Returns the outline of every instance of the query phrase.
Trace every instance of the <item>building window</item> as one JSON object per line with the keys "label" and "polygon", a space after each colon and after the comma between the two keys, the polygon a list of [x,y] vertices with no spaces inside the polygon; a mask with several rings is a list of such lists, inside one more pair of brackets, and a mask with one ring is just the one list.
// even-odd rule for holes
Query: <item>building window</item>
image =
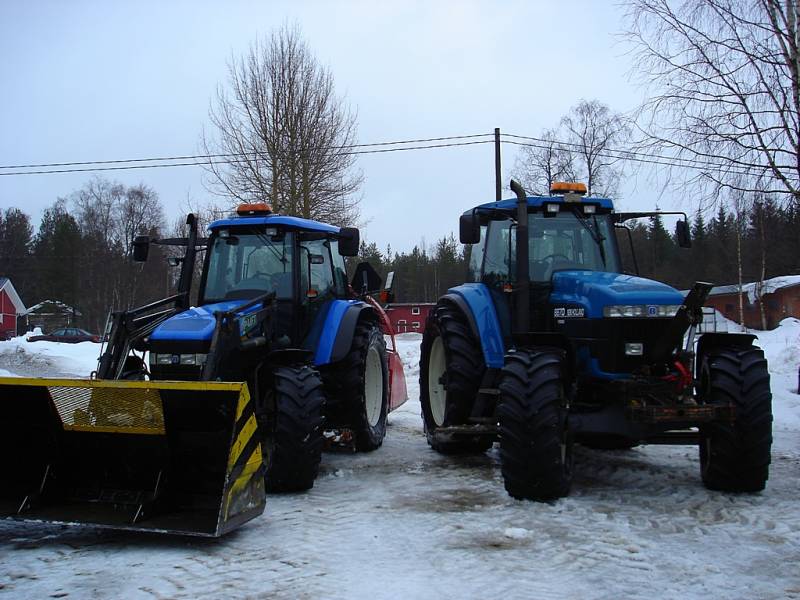
{"label": "building window", "polygon": [[419,329],[420,327],[420,322],[412,322],[412,328],[415,329]]}
{"label": "building window", "polygon": [[412,307],[411,312],[412,315],[419,315],[420,313],[420,308],[418,307]]}
{"label": "building window", "polygon": [[405,319],[401,319],[397,321],[398,326],[399,325],[406,325],[406,321]]}

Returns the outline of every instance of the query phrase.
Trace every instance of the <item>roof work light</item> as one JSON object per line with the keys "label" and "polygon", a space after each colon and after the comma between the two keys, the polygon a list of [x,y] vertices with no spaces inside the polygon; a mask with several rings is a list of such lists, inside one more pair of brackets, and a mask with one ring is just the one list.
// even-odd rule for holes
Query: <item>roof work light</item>
{"label": "roof work light", "polygon": [[252,203],[240,204],[237,208],[237,214],[240,216],[248,216],[267,215],[272,213],[271,205],[262,202],[260,203]]}
{"label": "roof work light", "polygon": [[560,194],[573,193],[581,195],[585,195],[587,191],[586,185],[584,183],[574,182],[553,182],[550,189],[550,194]]}

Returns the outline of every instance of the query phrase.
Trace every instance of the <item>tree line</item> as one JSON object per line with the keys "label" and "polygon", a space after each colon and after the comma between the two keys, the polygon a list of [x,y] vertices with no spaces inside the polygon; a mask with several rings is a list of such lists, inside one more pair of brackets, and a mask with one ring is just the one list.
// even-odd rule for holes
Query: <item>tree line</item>
{"label": "tree line", "polygon": [[97,177],[69,196],[57,199],[44,213],[35,234],[30,216],[18,208],[9,208],[0,213],[0,273],[9,278],[27,307],[49,300],[62,302],[75,310],[75,324],[95,332],[101,331],[109,311],[131,308],[170,293],[174,285],[172,271],[158,248],[153,248],[153,259],[144,264],[131,261],[134,236],[145,234],[160,237],[165,230],[163,210],[156,192],[144,184],[128,187]]}
{"label": "tree line", "polygon": [[[691,219],[692,248],[679,248],[660,217],[652,218],[646,223],[637,223],[630,227],[640,272],[643,276],[666,282],[680,289],[687,289],[695,281],[708,281],[717,285],[726,285],[762,281],[779,275],[800,274],[800,237],[797,233],[800,222],[800,204],[781,205],[772,198],[760,198],[748,205],[740,207],[738,211],[727,209],[724,204],[719,204],[717,211],[709,218],[698,210]],[[629,270],[633,263],[626,235],[619,238],[624,263]]]}

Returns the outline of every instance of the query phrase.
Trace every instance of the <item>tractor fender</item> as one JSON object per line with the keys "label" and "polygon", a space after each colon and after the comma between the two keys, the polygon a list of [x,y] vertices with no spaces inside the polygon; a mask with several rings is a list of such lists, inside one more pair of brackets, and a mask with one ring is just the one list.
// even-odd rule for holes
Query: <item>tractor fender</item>
{"label": "tractor fender", "polygon": [[314,358],[314,365],[319,366],[337,362],[345,358],[351,347],[357,323],[362,316],[375,317],[374,309],[364,302],[359,300],[334,300],[328,309],[317,346]]}
{"label": "tractor fender", "polygon": [[303,348],[281,348],[283,349],[273,350],[268,355],[268,363],[273,366],[295,366],[309,363],[313,355],[311,351]]}
{"label": "tractor fender", "polygon": [[482,283],[468,283],[449,289],[445,295],[440,298],[439,302],[450,302],[459,308],[465,316],[473,333],[480,343],[486,366],[492,368],[502,368],[504,364],[505,347],[500,322],[489,289]]}
{"label": "tractor fender", "polygon": [[757,339],[757,335],[742,333],[726,333],[711,332],[700,335],[698,342],[695,355],[697,359],[696,362],[696,377],[700,378],[700,370],[703,356],[712,349],[716,347],[748,347]]}

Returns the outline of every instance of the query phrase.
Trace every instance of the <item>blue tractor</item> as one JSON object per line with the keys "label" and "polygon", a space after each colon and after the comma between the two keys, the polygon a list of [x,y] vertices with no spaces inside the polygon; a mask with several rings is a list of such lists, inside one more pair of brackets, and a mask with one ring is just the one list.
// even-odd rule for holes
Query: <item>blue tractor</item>
{"label": "blue tractor", "polygon": [[[393,347],[387,349],[388,318],[369,294],[380,289],[380,279],[367,263],[358,265],[352,284],[347,283],[344,257],[358,254],[359,231],[272,213],[267,204],[240,205],[236,215],[210,223],[208,238],[198,238],[196,219],[190,214],[188,237],[156,240],[140,236],[134,243],[134,260],[145,261],[153,244],[186,248],[170,260],[181,269],[177,294],[143,307],[113,313],[93,380],[7,379],[0,381],[0,397],[9,401],[0,444],[6,455],[21,457],[8,467],[0,500],[0,517],[210,536],[219,536],[263,512],[265,491],[300,491],[312,487],[318,471],[326,430],[349,441],[357,452],[378,449],[385,437],[387,413],[406,401],[402,365]],[[206,252],[194,307],[190,301],[196,254]]]}
{"label": "blue tractor", "polygon": [[[519,499],[548,500],[568,495],[573,477],[573,443],[595,448],[620,449],[646,443],[699,445],[702,481],[709,489],[753,493],[766,487],[770,460],[772,411],[769,373],[763,351],[754,344],[755,336],[741,333],[698,333],[703,305],[712,285],[699,282],[685,295],[670,286],[623,272],[616,233],[629,219],[660,214],[615,212],[610,199],[586,197],[583,184],[555,184],[548,197],[528,197],[517,181],[510,186],[518,198],[483,204],[465,212],[460,219],[460,242],[471,245],[467,283],[450,289],[430,312],[421,347],[420,375],[422,414],[428,444],[441,453],[482,452],[498,439],[502,473],[508,494]],[[675,228],[679,246],[690,246],[685,214]]]}

